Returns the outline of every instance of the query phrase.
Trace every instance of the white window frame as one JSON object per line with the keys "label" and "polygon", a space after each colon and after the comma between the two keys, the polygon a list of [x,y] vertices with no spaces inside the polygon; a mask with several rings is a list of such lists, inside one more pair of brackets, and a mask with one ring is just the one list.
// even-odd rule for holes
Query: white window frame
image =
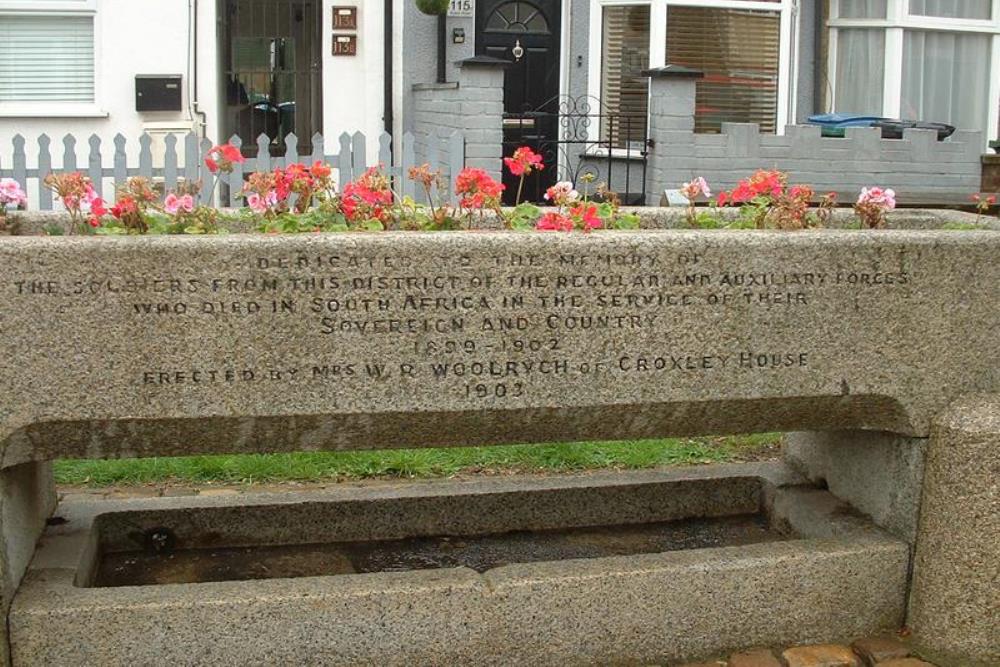
{"label": "white window frame", "polygon": [[[603,9],[610,6],[650,6],[650,68],[666,66],[667,15],[669,6],[678,6],[757,10],[780,12],[779,59],[777,101],[776,134],[783,135],[789,119],[795,117],[794,85],[792,76],[795,69],[792,46],[795,28],[794,16],[797,12],[797,0],[782,0],[778,2],[768,2],[744,0],[590,0],[589,33],[590,56],[588,71],[588,94],[595,99],[602,99],[603,31]],[[591,126],[589,131],[591,140],[597,141],[600,128]]]}
{"label": "white window frame", "polygon": [[836,109],[836,74],[838,30],[849,28],[882,28],[885,33],[885,67],[882,115],[895,119],[901,112],[904,35],[906,30],[934,31],[956,33],[972,33],[992,35],[991,42],[989,82],[986,136],[984,145],[1000,134],[1000,0],[992,0],[991,19],[963,19],[931,17],[909,13],[909,0],[887,0],[887,15],[885,19],[840,18],[840,0],[830,0],[830,17],[827,22],[830,48],[828,58],[827,77],[830,94],[829,109]]}
{"label": "white window frame", "polygon": [[102,110],[100,105],[102,86],[101,68],[102,44],[102,29],[98,4],[99,0],[0,0],[0,15],[91,16],[94,23],[94,98],[92,102],[0,102],[0,118],[106,118],[109,114]]}

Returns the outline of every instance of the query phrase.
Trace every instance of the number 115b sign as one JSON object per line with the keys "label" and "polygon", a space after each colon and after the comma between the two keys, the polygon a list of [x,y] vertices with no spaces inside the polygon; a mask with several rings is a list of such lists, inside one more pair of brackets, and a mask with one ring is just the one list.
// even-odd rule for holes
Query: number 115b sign
{"label": "number 115b sign", "polygon": [[467,17],[472,18],[475,14],[475,0],[450,0],[448,12],[448,17]]}

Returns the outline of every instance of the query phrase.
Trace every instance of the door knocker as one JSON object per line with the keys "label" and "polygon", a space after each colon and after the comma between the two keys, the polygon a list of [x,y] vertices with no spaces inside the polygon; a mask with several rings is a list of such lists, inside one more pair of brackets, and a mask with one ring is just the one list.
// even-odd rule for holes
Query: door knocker
{"label": "door knocker", "polygon": [[515,58],[515,62],[519,62],[524,54],[524,50],[519,40],[517,40],[515,45],[512,49],[512,54]]}

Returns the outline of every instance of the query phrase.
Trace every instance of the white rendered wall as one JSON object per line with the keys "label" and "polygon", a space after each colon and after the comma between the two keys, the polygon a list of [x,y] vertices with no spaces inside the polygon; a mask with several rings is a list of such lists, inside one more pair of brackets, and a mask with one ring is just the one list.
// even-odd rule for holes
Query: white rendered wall
{"label": "white rendered wall", "polygon": [[[338,137],[344,132],[353,133],[359,131],[364,132],[367,140],[366,150],[369,164],[374,164],[378,151],[378,137],[384,130],[384,0],[324,0],[323,23],[323,66],[324,134],[327,155],[336,154]],[[332,7],[334,5],[356,5],[358,9],[358,53],[354,56],[332,56]],[[396,15],[396,23],[401,24],[402,16]],[[402,32],[401,25],[395,25],[396,32]]]}
{"label": "white rendered wall", "polygon": [[[14,112],[0,104],[0,162],[5,170],[11,167],[12,137],[17,134],[25,136],[28,169],[37,167],[37,136],[45,132],[52,140],[51,151],[54,167],[61,167],[63,152],[62,138],[68,133],[76,135],[77,167],[86,168],[89,151],[88,139],[93,133],[101,137],[105,166],[111,167],[114,150],[113,137],[120,132],[129,139],[127,146],[130,166],[137,163],[139,135],[146,130],[154,134],[169,129],[188,131],[197,128],[198,119],[192,112],[190,97],[193,71],[189,71],[189,0],[95,0],[95,102],[87,108],[61,113],[49,107],[19,108]],[[198,0],[198,96],[200,109],[207,114],[206,136],[215,141],[219,131],[215,0]],[[140,113],[135,111],[134,79],[138,75],[183,75],[183,110],[179,112]],[[50,3],[0,0],[0,11],[40,7]]]}
{"label": "white rendered wall", "polygon": [[[137,165],[139,147],[137,139],[144,131],[154,136],[154,166],[162,166],[162,156],[156,147],[164,132],[199,130],[199,119],[190,105],[194,46],[189,52],[189,8],[195,0],[0,0],[0,12],[79,9],[95,12],[95,102],[91,105],[74,105],[73,109],[54,110],[52,106],[20,105],[15,109],[0,103],[0,168],[11,169],[12,139],[18,133],[26,138],[27,168],[37,167],[37,137],[44,133],[50,136],[53,167],[62,167],[63,137],[70,132],[77,138],[77,167],[85,170],[89,151],[88,139],[93,133],[101,137],[105,167],[111,167],[114,149],[113,138],[118,132],[128,137],[129,166]],[[352,4],[351,0],[323,0],[323,63],[324,113],[322,132],[327,139],[327,154],[337,154],[337,139],[342,132],[363,131],[368,139],[367,151],[370,163],[378,153],[378,138],[384,129],[384,101],[383,0],[354,0],[358,7],[358,56],[332,57],[332,5]],[[198,0],[198,108],[205,113],[205,135],[216,144],[221,140],[219,61],[216,30],[216,0]],[[134,83],[136,74],[157,75],[179,74],[183,76],[183,110],[179,112],[136,113]],[[396,36],[403,36],[403,5],[400,1],[395,23]],[[34,183],[29,184],[30,200],[37,201]],[[399,98],[403,84],[401,75],[395,84]],[[109,192],[110,180],[105,181],[105,190]]]}

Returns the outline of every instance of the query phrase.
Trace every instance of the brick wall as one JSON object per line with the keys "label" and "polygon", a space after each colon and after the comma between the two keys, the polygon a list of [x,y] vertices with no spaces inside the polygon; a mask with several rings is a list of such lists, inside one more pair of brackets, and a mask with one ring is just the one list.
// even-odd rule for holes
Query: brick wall
{"label": "brick wall", "polygon": [[[483,168],[499,180],[502,161],[502,129],[504,72],[502,68],[495,65],[470,64],[467,60],[460,69],[457,82],[440,84],[418,84],[413,87],[414,105],[415,158],[418,165],[430,161],[436,151],[439,166],[453,179],[449,162],[449,145],[457,131],[464,139],[465,166]],[[431,145],[436,142],[436,149]]]}
{"label": "brick wall", "polygon": [[945,141],[937,141],[935,132],[928,130],[905,130],[903,140],[882,139],[878,128],[849,128],[845,138],[823,138],[817,125],[788,126],[783,136],[762,134],[756,124],[724,124],[722,134],[694,134],[694,121],[696,77],[654,76],[650,88],[650,137],[655,143],[650,155],[647,182],[647,202],[657,204],[664,189],[675,189],[695,176],[704,176],[716,191],[733,188],[737,180],[761,168],[775,168],[789,173],[791,181],[812,185],[817,192],[836,191],[842,201],[852,201],[863,186],[878,185],[895,189],[901,204],[924,204],[969,203],[970,195],[980,190],[981,157],[986,142],[980,132],[958,131]]}

